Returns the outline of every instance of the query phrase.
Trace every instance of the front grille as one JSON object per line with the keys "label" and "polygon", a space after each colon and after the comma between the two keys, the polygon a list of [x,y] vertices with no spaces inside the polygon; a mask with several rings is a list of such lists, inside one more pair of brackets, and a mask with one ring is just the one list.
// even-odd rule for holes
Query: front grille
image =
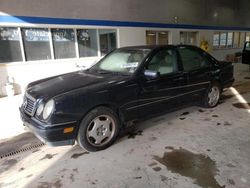
{"label": "front grille", "polygon": [[25,94],[25,97],[23,105],[24,111],[31,116],[33,116],[35,112],[35,108],[36,100],[34,98],[27,94]]}

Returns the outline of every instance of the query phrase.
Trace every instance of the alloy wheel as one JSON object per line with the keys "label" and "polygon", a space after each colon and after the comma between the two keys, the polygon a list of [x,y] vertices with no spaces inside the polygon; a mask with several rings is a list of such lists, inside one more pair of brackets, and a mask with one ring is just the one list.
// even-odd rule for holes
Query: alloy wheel
{"label": "alloy wheel", "polygon": [[115,131],[116,125],[115,127],[115,122],[110,116],[106,115],[100,115],[91,121],[88,125],[86,133],[86,136],[89,143],[94,146],[102,146],[109,142],[113,137],[115,133],[116,129]]}

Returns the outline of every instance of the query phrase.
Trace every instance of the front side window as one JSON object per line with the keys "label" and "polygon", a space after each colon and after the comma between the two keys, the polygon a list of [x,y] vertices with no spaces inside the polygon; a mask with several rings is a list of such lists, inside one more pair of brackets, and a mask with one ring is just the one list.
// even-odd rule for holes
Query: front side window
{"label": "front side window", "polygon": [[156,53],[150,61],[148,65],[147,64],[147,69],[150,70],[157,72],[159,72],[161,76],[162,75],[166,74],[171,73],[177,70],[177,64],[176,60],[175,55],[171,49],[164,49],[166,50],[162,50]]}
{"label": "front side window", "polygon": [[20,46],[20,40],[17,28],[7,27],[0,27],[0,63],[11,62],[22,61],[22,58]]}
{"label": "front side window", "polygon": [[76,57],[75,42],[75,37],[74,30],[72,29],[51,29],[53,44],[54,49],[54,53],[55,59],[71,58],[75,58]]}
{"label": "front side window", "polygon": [[197,50],[183,47],[179,48],[179,53],[181,57],[182,62],[184,71],[189,71],[197,69],[204,67],[206,67],[210,66],[210,63],[206,56],[198,51]]}
{"label": "front side window", "polygon": [[135,72],[138,67],[142,62],[145,57],[146,57],[150,50],[144,49],[146,50],[140,50],[134,49],[136,50],[130,49],[118,49],[120,50],[115,50],[115,51],[111,53],[94,66],[89,70],[93,70],[102,71],[115,72],[126,73],[131,74]]}
{"label": "front side window", "polygon": [[23,28],[22,30],[21,28],[22,34],[23,42],[26,59],[27,61],[38,60],[46,60],[51,59],[51,54],[49,38],[49,33],[48,29],[42,28]]}

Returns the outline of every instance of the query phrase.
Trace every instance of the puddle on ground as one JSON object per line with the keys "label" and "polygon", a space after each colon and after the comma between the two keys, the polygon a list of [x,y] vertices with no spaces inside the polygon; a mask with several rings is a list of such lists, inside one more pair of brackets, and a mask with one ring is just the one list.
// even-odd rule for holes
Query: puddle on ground
{"label": "puddle on ground", "polygon": [[39,159],[42,160],[47,159],[51,159],[56,155],[58,154],[46,154],[43,158]]}
{"label": "puddle on ground", "polygon": [[202,187],[207,188],[209,187],[214,188],[223,188],[226,186],[220,186],[218,182],[216,180],[214,176],[217,175],[218,170],[217,170],[215,161],[214,161],[210,158],[209,157],[202,154],[195,154],[187,150],[181,148],[179,149],[175,149],[170,152],[165,152],[163,157],[155,156],[154,155],[154,159],[163,165],[167,167],[167,169],[174,173],[177,173],[183,176],[189,177],[195,179],[194,183]]}
{"label": "puddle on ground", "polygon": [[21,171],[25,170],[25,168],[21,167],[18,171],[20,172]]}
{"label": "puddle on ground", "polygon": [[228,183],[231,185],[235,185],[235,183],[233,179],[228,179]]}
{"label": "puddle on ground", "polygon": [[158,140],[156,139],[158,138],[153,136],[148,139],[151,141],[153,141]]}
{"label": "puddle on ground", "polygon": [[211,119],[209,118],[204,118],[203,121],[211,121]]}
{"label": "puddle on ground", "polygon": [[189,112],[184,112],[179,116],[184,116],[189,114]]}
{"label": "puddle on ground", "polygon": [[50,187],[61,188],[62,187],[62,183],[60,179],[52,183],[50,182],[39,182],[38,188]]}
{"label": "puddle on ground", "polygon": [[127,134],[129,139],[132,139],[130,138],[134,139],[137,135],[140,135],[141,136],[143,132],[144,131],[139,130],[138,131],[132,132],[128,132]]}
{"label": "puddle on ground", "polygon": [[75,181],[74,174],[72,174],[71,172],[70,177],[71,182],[74,182]]}
{"label": "puddle on ground", "polygon": [[161,171],[161,167],[156,167],[152,168],[152,169],[157,172],[160,171]]}
{"label": "puddle on ground", "polygon": [[206,111],[202,109],[201,109],[197,110],[202,113]]}
{"label": "puddle on ground", "polygon": [[80,153],[75,153],[70,157],[76,159],[81,156],[87,154],[89,154],[89,152],[84,152]]}
{"label": "puddle on ground", "polygon": [[142,179],[142,177],[140,176],[136,176],[138,177],[134,177],[134,179]]}
{"label": "puddle on ground", "polygon": [[232,105],[237,108],[244,109],[250,109],[250,103],[233,103]]}
{"label": "puddle on ground", "polygon": [[33,176],[33,174],[30,174],[25,177],[28,178],[29,178]]}
{"label": "puddle on ground", "polygon": [[224,122],[224,126],[231,126],[232,124],[230,122],[226,121]]}

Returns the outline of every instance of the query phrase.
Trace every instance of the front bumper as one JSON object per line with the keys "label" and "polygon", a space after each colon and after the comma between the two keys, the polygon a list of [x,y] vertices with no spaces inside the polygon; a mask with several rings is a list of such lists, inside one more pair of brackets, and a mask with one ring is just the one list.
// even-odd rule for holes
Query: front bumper
{"label": "front bumper", "polygon": [[[57,124],[51,125],[47,125],[37,121],[34,117],[31,117],[25,114],[21,107],[20,109],[19,107],[21,118],[24,124],[24,126],[28,127],[40,140],[48,145],[53,146],[73,145],[75,143],[75,139],[77,134],[77,121],[73,121]],[[73,131],[68,133],[64,133],[64,129],[69,127],[73,127]]]}

